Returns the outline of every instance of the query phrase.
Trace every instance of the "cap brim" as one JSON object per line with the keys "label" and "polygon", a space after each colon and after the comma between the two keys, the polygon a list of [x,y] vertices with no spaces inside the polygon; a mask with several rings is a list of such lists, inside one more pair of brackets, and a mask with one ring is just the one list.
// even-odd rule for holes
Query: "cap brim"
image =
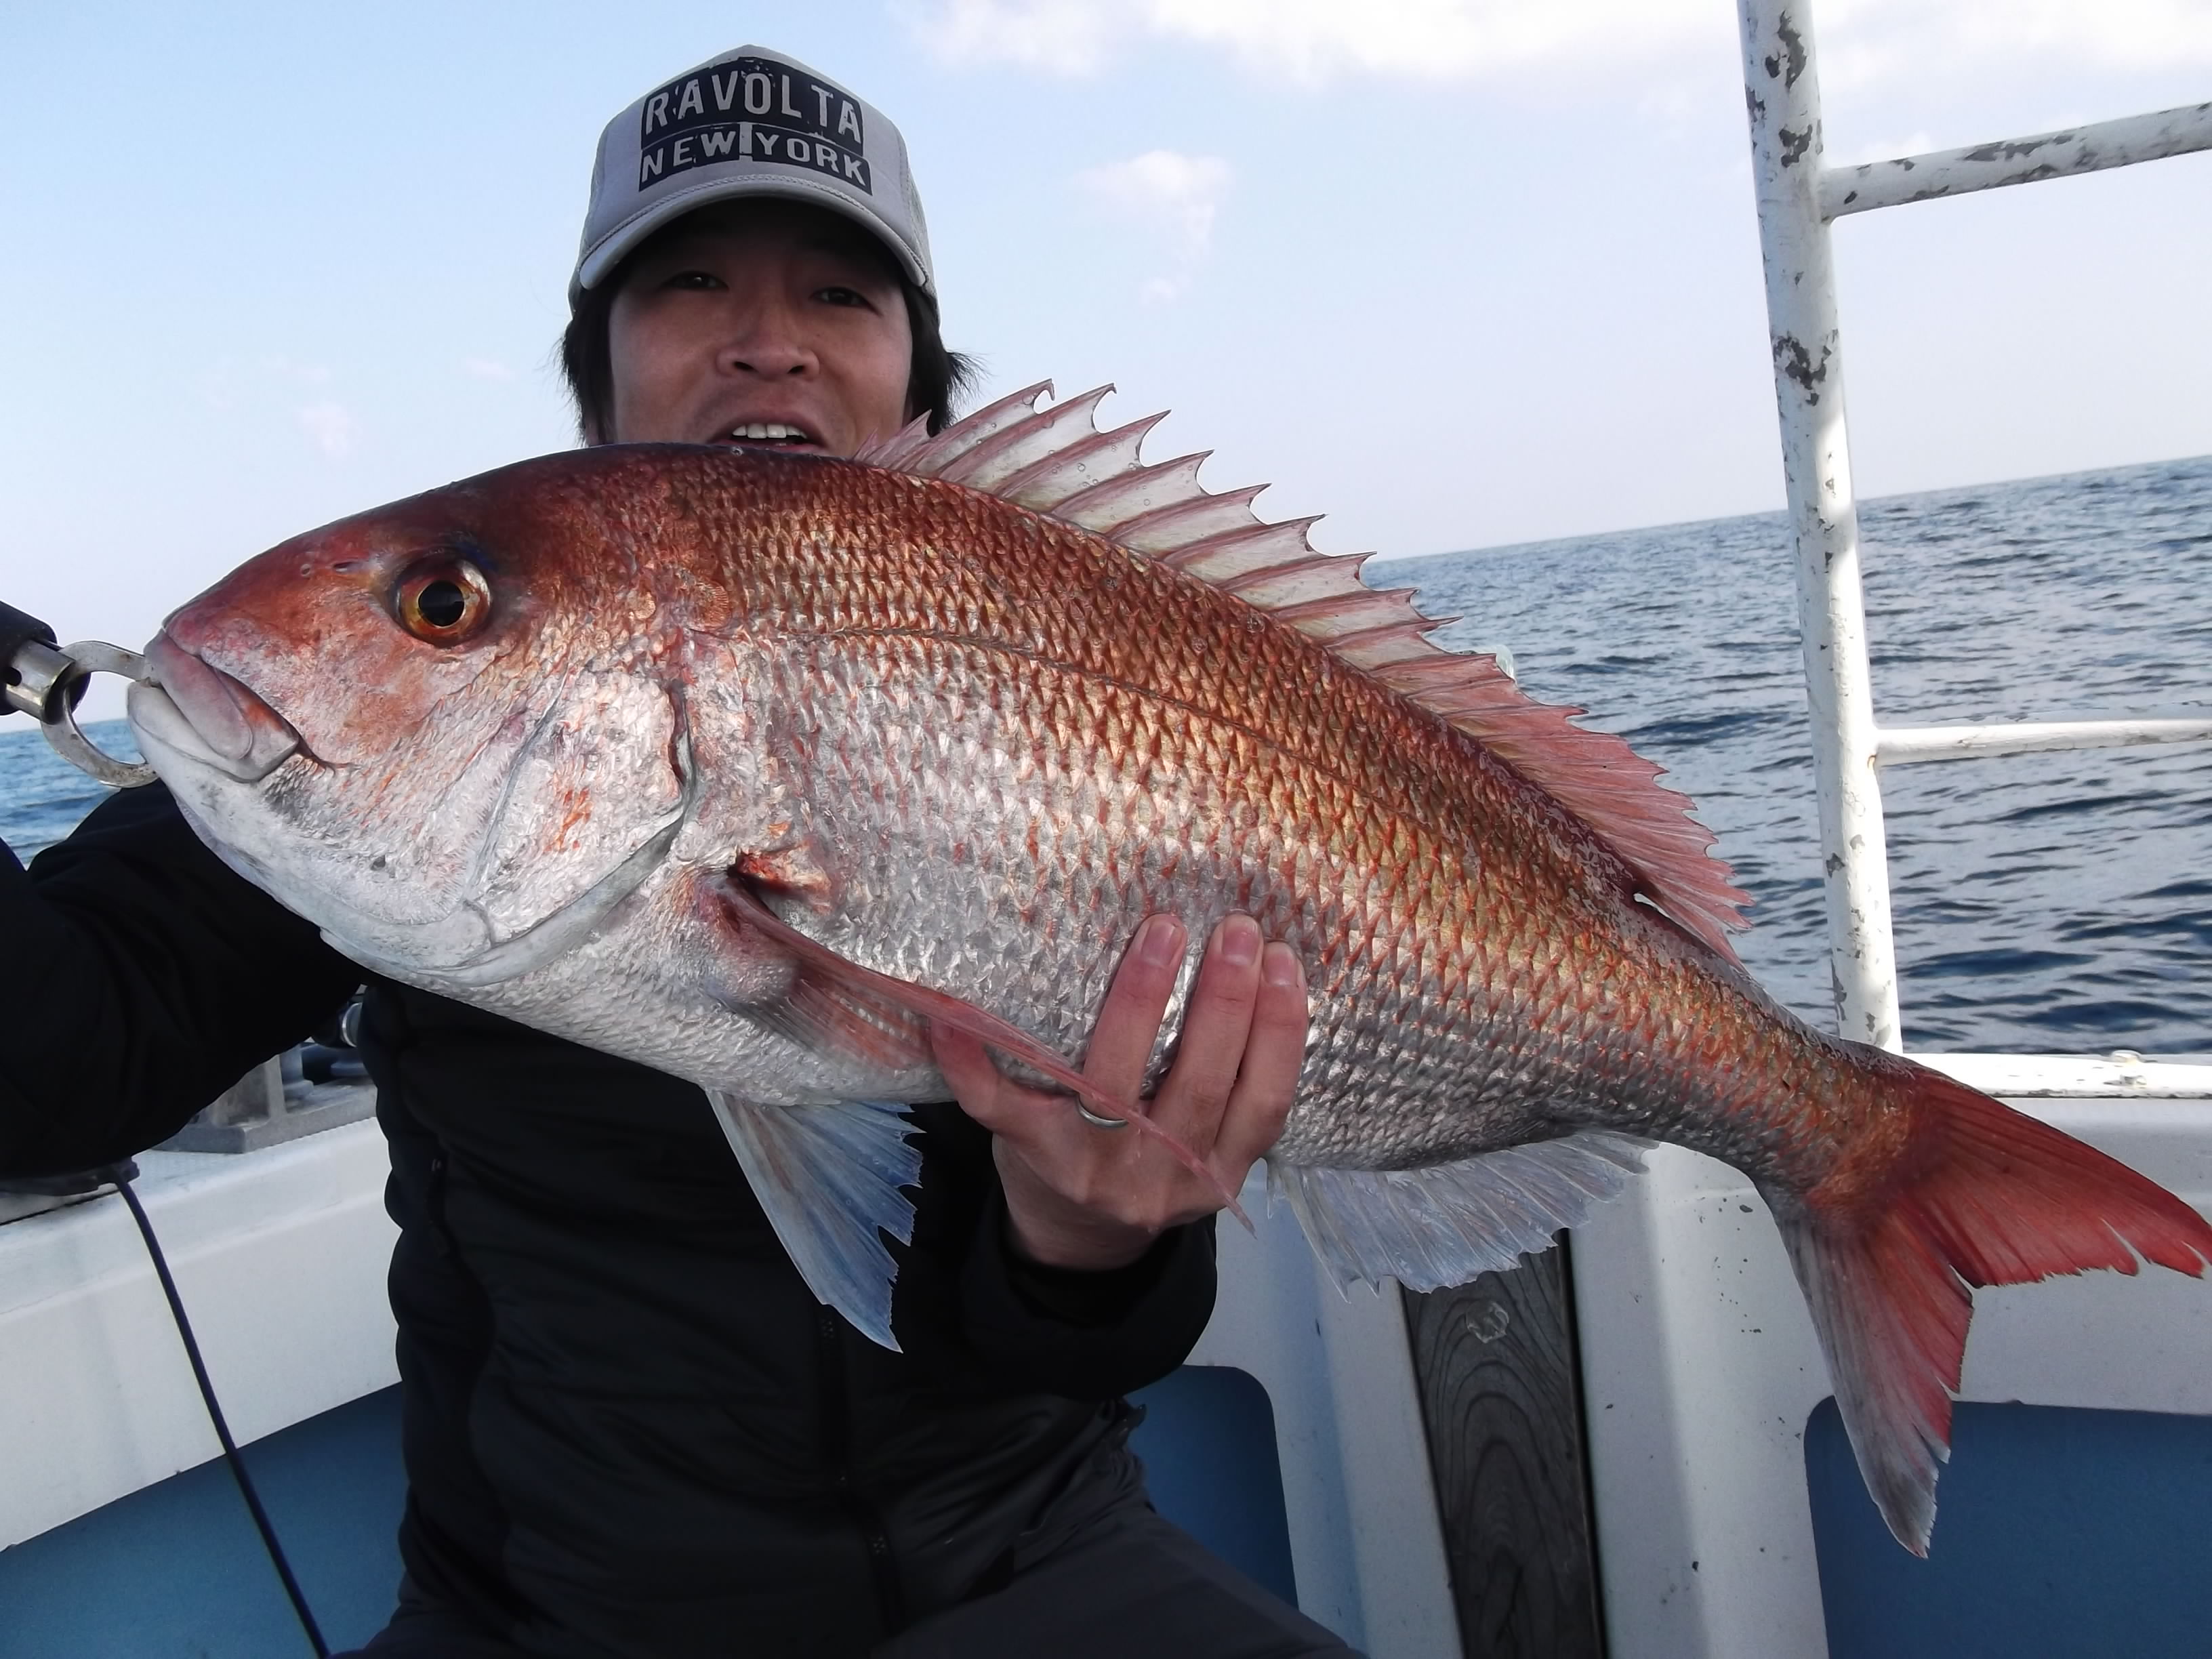
{"label": "cap brim", "polygon": [[709,179],[660,198],[653,205],[621,223],[580,259],[568,289],[572,308],[585,291],[598,287],[629,254],[657,231],[677,219],[718,202],[750,198],[781,198],[825,208],[869,231],[890,253],[907,278],[927,293],[930,289],[929,274],[915,252],[880,216],[869,212],[844,191],[817,184],[801,175],[786,179],[755,175]]}

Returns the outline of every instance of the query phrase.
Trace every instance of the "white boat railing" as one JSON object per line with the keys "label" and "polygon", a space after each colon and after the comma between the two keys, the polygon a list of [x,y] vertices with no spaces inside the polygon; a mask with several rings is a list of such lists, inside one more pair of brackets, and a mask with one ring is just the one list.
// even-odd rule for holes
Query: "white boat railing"
{"label": "white boat railing", "polygon": [[[2212,149],[2212,103],[1957,149],[1850,167],[1825,167],[1812,25],[1806,0],[1739,0],[1747,96],[1789,509],[1796,545],[1832,975],[1841,1034],[1895,1051],[1902,1048],[1879,767],[2051,750],[2212,740],[2212,719],[2088,720],[1881,728],[1874,717],[1860,574],[1860,535],[1850,465],[1829,223],[1840,216]],[[2142,1093],[2123,1080],[2142,1066],[2024,1055],[2002,1057],[2009,1093],[2045,1093],[2063,1081],[2069,1094]]]}

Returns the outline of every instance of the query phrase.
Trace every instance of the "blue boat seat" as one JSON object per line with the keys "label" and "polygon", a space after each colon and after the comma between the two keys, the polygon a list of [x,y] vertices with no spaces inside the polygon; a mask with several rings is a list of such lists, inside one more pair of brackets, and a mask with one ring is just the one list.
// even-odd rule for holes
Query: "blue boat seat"
{"label": "blue boat seat", "polygon": [[[299,1659],[307,1646],[228,1473],[219,1458],[179,1474],[0,1553],[0,1659],[187,1659],[212,1653],[231,1659]],[[388,1617],[400,1569],[394,1538],[404,1501],[397,1389],[392,1387],[277,1431],[244,1449],[250,1470],[318,1621],[335,1648],[364,1642]],[[1187,1366],[1137,1397],[1147,1413],[1132,1443],[1146,1462],[1157,1507],[1251,1577],[1293,1601],[1296,1597],[1273,1413],[1263,1389],[1249,1374],[1227,1366]]]}

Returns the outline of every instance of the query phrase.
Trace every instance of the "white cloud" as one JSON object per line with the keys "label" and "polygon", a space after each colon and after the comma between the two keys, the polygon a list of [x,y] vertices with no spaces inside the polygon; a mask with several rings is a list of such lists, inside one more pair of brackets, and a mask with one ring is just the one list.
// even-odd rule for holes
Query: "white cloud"
{"label": "white cloud", "polygon": [[[1347,73],[1428,80],[1474,80],[1539,66],[1578,70],[1630,63],[1646,69],[1687,43],[1705,46],[1734,34],[1733,7],[1717,0],[895,0],[895,10],[923,46],[950,63],[1006,63],[1061,75],[1095,73],[1140,42],[1170,40],[1216,48],[1258,76],[1322,82]],[[2008,58],[2069,59],[2127,70],[2212,63],[2212,0],[1824,0],[1816,11],[1824,84],[1839,86]]]}
{"label": "white cloud", "polygon": [[1952,68],[2021,60],[2052,60],[2107,70],[2155,70],[2212,64],[2212,0],[1826,0],[1817,11],[1823,89],[1863,86],[1925,71],[1932,64]]}
{"label": "white cloud", "polygon": [[1136,8],[1120,0],[893,0],[893,10],[914,35],[940,57],[951,62],[1005,62],[1061,74],[1079,75],[1091,72],[1107,60]]}
{"label": "white cloud", "polygon": [[1130,159],[1088,169],[1078,176],[1079,184],[1098,201],[1114,210],[1171,234],[1180,257],[1194,259],[1203,256],[1208,247],[1217,212],[1234,177],[1229,163],[1218,156],[1192,156],[1165,149],[1153,149]]}
{"label": "white cloud", "polygon": [[1708,33],[1716,0],[1583,0],[1570,5],[1553,0],[1370,0],[1353,5],[1337,0],[1147,0],[1148,21],[1153,31],[1225,49],[1249,71],[1310,82],[1324,82],[1346,71],[1431,80],[1457,80],[1516,68],[1537,62],[1643,55],[1651,49]]}
{"label": "white cloud", "polygon": [[332,400],[324,400],[299,407],[295,412],[298,423],[325,457],[339,459],[351,452],[358,426],[353,416],[343,404]]}
{"label": "white cloud", "polygon": [[331,378],[329,368],[320,363],[278,355],[263,357],[259,365],[265,373],[276,378],[303,386],[318,386],[328,384]]}
{"label": "white cloud", "polygon": [[[202,394],[209,408],[226,413],[235,411],[271,416],[289,410],[292,422],[323,455],[335,459],[350,453],[359,428],[357,421],[346,405],[327,394],[335,377],[327,364],[281,355],[262,355],[248,363],[231,355],[216,359],[204,379]],[[313,400],[301,404],[293,401],[303,396]]]}
{"label": "white cloud", "polygon": [[1116,216],[1143,227],[1162,240],[1175,268],[1171,273],[1152,276],[1143,285],[1143,296],[1154,304],[1171,300],[1182,292],[1209,250],[1217,214],[1231,187],[1234,175],[1229,162],[1216,155],[1193,156],[1166,149],[1153,149],[1127,160],[1090,168],[1077,175],[1077,184],[1093,201]]}
{"label": "white cloud", "polygon": [[1352,71],[1436,80],[1466,78],[1519,67],[1540,59],[1620,56],[1675,40],[1711,33],[1716,0],[1587,0],[1571,6],[1549,0],[898,0],[897,11],[923,45],[949,62],[1004,62],[1061,74],[1085,74],[1104,68],[1128,46],[1146,39],[1177,40],[1222,49],[1244,69],[1264,76],[1316,82]]}

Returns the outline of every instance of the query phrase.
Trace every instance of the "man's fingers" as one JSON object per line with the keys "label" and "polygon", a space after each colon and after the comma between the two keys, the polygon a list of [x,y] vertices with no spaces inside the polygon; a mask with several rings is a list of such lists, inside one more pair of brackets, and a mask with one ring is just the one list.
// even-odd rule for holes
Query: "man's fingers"
{"label": "man's fingers", "polygon": [[[1005,1078],[984,1045],[971,1036],[943,1028],[932,1030],[933,1050],[948,1085],[967,1114],[992,1132],[1009,1215],[1019,1247],[1039,1260],[1070,1266],[1117,1266],[1162,1228],[1212,1212],[1222,1182],[1234,1185],[1281,1133],[1303,1061],[1308,1011],[1299,960],[1286,945],[1265,945],[1252,919],[1239,915],[1216,929],[1194,986],[1176,1060],[1150,1113],[1154,1122],[1205,1159],[1218,1178],[1212,1183],[1182,1166],[1152,1137],[1087,1126],[1067,1097],[1026,1088]],[[1149,918],[1117,973],[1085,1069],[1091,1082],[1133,1099],[1183,956],[1187,934],[1174,917]]]}
{"label": "man's fingers", "polygon": [[1141,925],[1123,960],[1099,1013],[1086,1054],[1084,1069],[1085,1079],[1115,1097],[1133,1101],[1142,1085],[1145,1071],[1185,955],[1188,934],[1178,918],[1156,914]]}
{"label": "man's fingers", "polygon": [[1292,1105],[1304,1058],[1309,1021],[1309,1006],[1302,966],[1294,950],[1277,941],[1266,945],[1260,986],[1240,1069],[1215,1141],[1224,1169],[1233,1163],[1239,1174],[1275,1144]]}
{"label": "man's fingers", "polygon": [[1161,1085],[1152,1115],[1162,1127],[1201,1153],[1212,1147],[1220,1116],[1237,1083],[1261,987],[1263,939],[1258,925],[1248,915],[1232,915],[1223,921],[1209,941],[1185,1013],[1174,1064]]}
{"label": "man's fingers", "polygon": [[1072,1097],[1030,1089],[1006,1078],[983,1042],[970,1034],[944,1026],[933,1026],[930,1035],[934,1058],[957,1103],[968,1116],[1042,1165],[1059,1171],[1061,1181],[1073,1182],[1094,1158],[1100,1133],[1083,1122]]}

